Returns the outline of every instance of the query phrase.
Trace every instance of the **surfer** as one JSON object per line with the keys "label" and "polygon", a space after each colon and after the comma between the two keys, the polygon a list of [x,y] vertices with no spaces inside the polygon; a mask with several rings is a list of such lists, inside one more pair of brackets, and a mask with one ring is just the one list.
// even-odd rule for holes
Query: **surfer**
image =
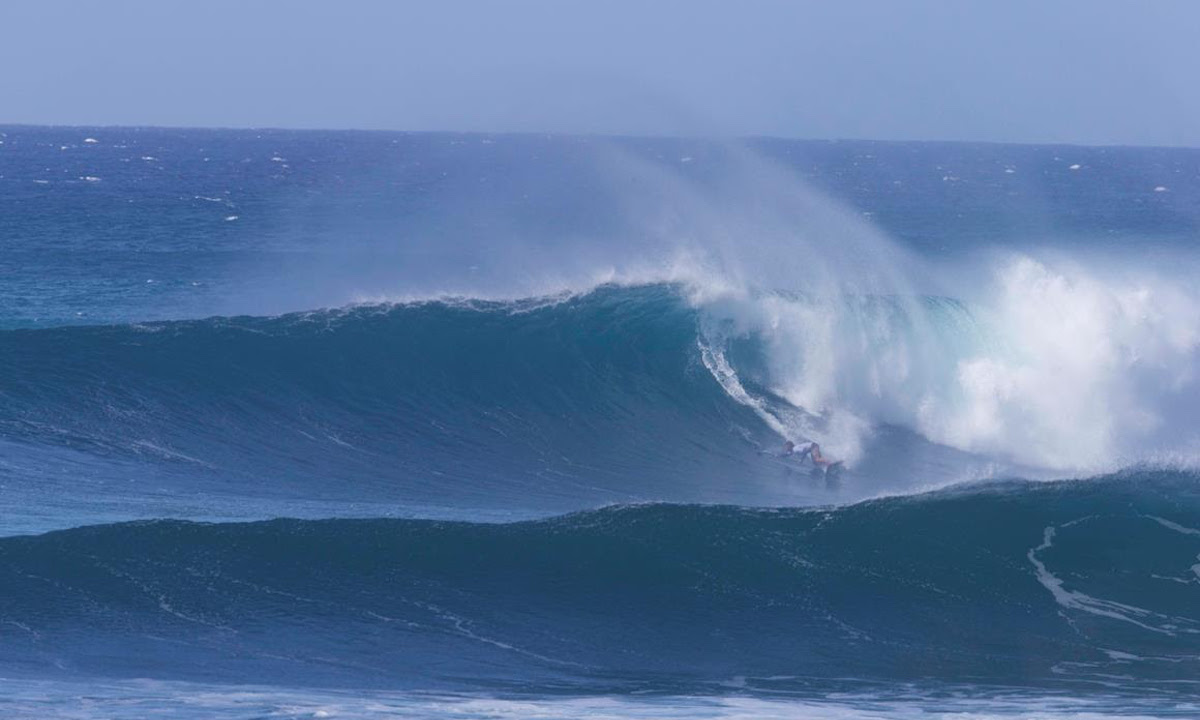
{"label": "surfer", "polygon": [[822,455],[820,448],[817,442],[812,442],[803,453],[809,457],[815,466],[823,469],[827,469],[837,463]]}
{"label": "surfer", "polygon": [[803,450],[797,451],[794,442],[789,440],[784,442],[782,457],[797,457],[801,463],[806,457],[813,462],[814,472],[837,473],[842,465],[841,461],[834,461],[824,456],[821,452],[819,444],[811,441]]}

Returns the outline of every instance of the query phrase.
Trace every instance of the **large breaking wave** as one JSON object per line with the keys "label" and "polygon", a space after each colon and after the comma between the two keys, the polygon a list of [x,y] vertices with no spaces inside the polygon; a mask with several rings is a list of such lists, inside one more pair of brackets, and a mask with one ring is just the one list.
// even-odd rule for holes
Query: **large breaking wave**
{"label": "large breaking wave", "polygon": [[[156,467],[156,482],[250,495],[558,512],[615,502],[655,500],[755,504],[838,501],[989,476],[1108,471],[1137,462],[1188,464],[1196,451],[1187,416],[1195,395],[1197,331],[1189,315],[1163,312],[1162,293],[1118,293],[1023,258],[1006,268],[999,307],[934,296],[848,295],[833,298],[781,293],[699,293],[687,284],[607,285],[587,293],[521,301],[448,300],[364,306],[267,318],[242,317],[119,326],[13,330],[0,333],[0,361],[7,370],[0,423],[6,438],[30,448],[53,448]],[[769,456],[783,439],[816,440],[853,469],[835,495]]]}

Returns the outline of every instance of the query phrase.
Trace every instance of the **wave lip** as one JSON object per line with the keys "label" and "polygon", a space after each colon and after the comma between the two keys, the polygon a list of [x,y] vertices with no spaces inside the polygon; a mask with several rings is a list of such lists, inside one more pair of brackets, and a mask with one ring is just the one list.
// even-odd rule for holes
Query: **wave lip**
{"label": "wave lip", "polygon": [[100,526],[0,540],[1,615],[11,637],[0,652],[4,672],[323,685],[402,687],[475,687],[490,683],[521,687],[642,685],[662,692],[685,691],[743,676],[749,689],[772,693],[799,684],[849,678],[893,682],[926,679],[1053,688],[1097,687],[1117,673],[1140,691],[1194,692],[1200,661],[1200,616],[1197,612],[1200,498],[1193,474],[1150,474],[1051,484],[1001,484],[824,509],[772,510],[670,505],[619,506],[543,520],[499,525],[408,520],[277,521],[216,525],[166,521]]}

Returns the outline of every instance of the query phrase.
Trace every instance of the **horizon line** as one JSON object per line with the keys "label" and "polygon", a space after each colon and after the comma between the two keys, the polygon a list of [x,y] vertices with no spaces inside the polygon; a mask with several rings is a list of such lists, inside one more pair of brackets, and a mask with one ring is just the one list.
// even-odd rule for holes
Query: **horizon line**
{"label": "horizon line", "polygon": [[761,134],[727,135],[644,133],[556,131],[550,130],[452,130],[333,127],[290,127],[279,125],[178,125],[100,124],[0,122],[0,131],[15,128],[35,128],[97,130],[173,130],[219,132],[358,133],[369,134],[493,136],[628,140],[686,140],[710,142],[763,141],[776,141],[810,143],[843,143],[991,145],[1022,147],[1050,147],[1187,150],[1200,150],[1200,146],[1120,143],[1095,143],[1075,141],[1035,141],[944,139],[890,139],[867,137],[814,137]]}

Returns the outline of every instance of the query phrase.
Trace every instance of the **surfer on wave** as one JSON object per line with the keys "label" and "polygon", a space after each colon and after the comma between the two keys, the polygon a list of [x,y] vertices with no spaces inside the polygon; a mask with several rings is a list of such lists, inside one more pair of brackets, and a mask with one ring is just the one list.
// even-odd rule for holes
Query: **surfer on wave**
{"label": "surfer on wave", "polygon": [[796,457],[801,463],[807,458],[813,462],[814,471],[819,471],[827,474],[839,471],[842,464],[841,461],[833,461],[822,454],[818,443],[814,442],[809,443],[804,449],[797,451],[795,443],[789,440],[784,442],[782,457]]}

